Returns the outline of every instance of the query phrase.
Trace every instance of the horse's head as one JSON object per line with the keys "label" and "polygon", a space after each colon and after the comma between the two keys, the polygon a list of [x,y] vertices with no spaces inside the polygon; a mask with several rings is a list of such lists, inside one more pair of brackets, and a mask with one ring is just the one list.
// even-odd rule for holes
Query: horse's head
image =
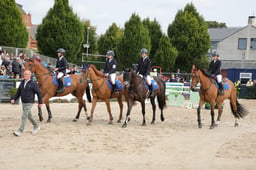
{"label": "horse's head", "polygon": [[197,85],[200,81],[200,69],[197,67],[196,69],[195,67],[191,73],[191,84],[190,89],[193,91],[195,91]]}
{"label": "horse's head", "polygon": [[25,65],[24,63],[25,70],[30,70],[31,72],[35,72],[35,61],[31,59],[25,59]]}
{"label": "horse's head", "polygon": [[124,68],[123,71],[123,77],[124,85],[125,89],[128,89],[130,87],[131,75],[131,69],[129,68]]}

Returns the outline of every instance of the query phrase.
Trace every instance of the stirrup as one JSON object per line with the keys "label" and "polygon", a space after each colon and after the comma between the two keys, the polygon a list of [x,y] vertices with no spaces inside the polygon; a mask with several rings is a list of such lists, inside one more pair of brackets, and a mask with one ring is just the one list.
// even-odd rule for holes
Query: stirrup
{"label": "stirrup", "polygon": [[63,88],[59,89],[58,88],[56,92],[58,93],[61,93],[65,91],[65,89]]}

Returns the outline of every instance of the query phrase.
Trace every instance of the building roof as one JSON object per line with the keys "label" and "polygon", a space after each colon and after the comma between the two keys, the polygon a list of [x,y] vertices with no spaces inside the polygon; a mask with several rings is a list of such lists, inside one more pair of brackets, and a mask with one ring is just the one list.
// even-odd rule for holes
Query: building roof
{"label": "building roof", "polygon": [[237,32],[243,28],[245,27],[231,27],[229,28],[210,28],[209,27],[208,32],[210,36],[210,40],[213,41],[220,41]]}

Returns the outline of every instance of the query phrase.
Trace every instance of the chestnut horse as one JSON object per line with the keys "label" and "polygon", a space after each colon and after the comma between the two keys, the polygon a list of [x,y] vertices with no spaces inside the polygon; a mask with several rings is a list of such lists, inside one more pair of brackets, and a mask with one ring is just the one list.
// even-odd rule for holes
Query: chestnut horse
{"label": "chestnut horse", "polygon": [[[108,86],[107,82],[108,80],[103,73],[98,70],[97,70],[95,66],[91,64],[89,68],[83,72],[83,75],[86,79],[89,75],[89,77],[90,78],[92,85],[93,83],[92,92],[93,97],[91,110],[91,115],[88,122],[88,125],[90,125],[93,119],[93,115],[96,104],[99,99],[105,101],[109,115],[110,121],[109,119],[109,124],[112,124],[113,117],[111,112],[110,103],[110,99],[113,98],[117,98],[118,104],[119,104],[120,112],[119,118],[117,122],[119,123],[121,122],[123,109],[122,96],[124,95],[126,101],[128,101],[128,95],[127,91],[125,91],[123,87],[124,87],[123,78],[122,76],[117,76],[117,78],[122,84],[122,88],[119,92],[118,94],[112,93],[112,91]],[[79,113],[78,116],[79,118]]]}
{"label": "chestnut horse", "polygon": [[[82,78],[80,75],[76,74],[70,74],[71,84],[71,86],[67,87],[65,87],[65,91],[61,93],[56,94],[57,86],[54,85],[53,80],[53,76],[42,64],[35,60],[27,59],[25,60],[25,69],[30,71],[34,73],[38,82],[43,98],[43,102],[46,106],[46,108],[48,112],[48,118],[47,122],[51,122],[52,114],[50,108],[49,100],[51,97],[58,96],[64,96],[69,94],[70,93],[77,98],[79,103],[78,108],[79,115],[83,106],[86,116],[87,118],[87,110],[85,101],[83,100],[83,96],[86,89],[86,93],[88,101],[91,102],[90,90],[88,84],[87,80]],[[41,121],[43,120],[41,108],[37,108],[40,110],[38,110],[39,120]],[[77,121],[77,118],[75,118],[74,121]]]}
{"label": "chestnut horse", "polygon": [[[235,122],[234,126],[238,126],[238,119],[243,117],[247,114],[247,110],[238,102],[237,97],[236,89],[233,83],[227,78],[223,79],[224,83],[223,88],[224,86],[224,95],[219,95],[218,93],[218,89],[213,78],[208,75],[204,70],[197,68],[196,68],[192,71],[191,76],[192,82],[190,87],[192,91],[194,91],[197,84],[200,83],[200,88],[199,93],[200,97],[199,106],[197,110],[197,115],[198,127],[201,128],[202,126],[200,112],[200,110],[205,103],[206,102],[210,103],[211,107],[211,122],[210,129],[211,129],[218,125],[220,121],[223,110],[221,105],[222,103],[225,99],[229,99],[232,112],[235,118]],[[217,104],[218,112],[217,122],[215,125],[214,113],[215,103]]]}
{"label": "chestnut horse", "polygon": [[[146,99],[149,95],[144,79],[137,75],[136,74],[133,70],[129,68],[125,68],[124,71],[123,76],[125,87],[128,91],[129,96],[128,105],[128,110],[127,112],[125,121],[122,127],[127,127],[127,121],[131,120],[130,119],[129,117],[133,105],[135,101],[139,101],[141,104],[142,109],[143,121],[142,126],[146,126],[145,113],[145,101]],[[155,120],[155,113],[156,109],[155,98],[157,95],[157,99],[159,107],[161,111],[161,121],[164,121],[163,110],[165,106],[166,108],[166,98],[165,93],[166,87],[165,83],[161,77],[154,77],[155,82],[157,83],[158,87],[154,92],[154,96],[149,98],[152,106],[153,114],[151,124],[154,124]]]}

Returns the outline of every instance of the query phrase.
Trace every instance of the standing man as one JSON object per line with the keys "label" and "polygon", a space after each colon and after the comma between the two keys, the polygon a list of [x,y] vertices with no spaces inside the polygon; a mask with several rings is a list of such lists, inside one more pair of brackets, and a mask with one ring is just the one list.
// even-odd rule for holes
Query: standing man
{"label": "standing man", "polygon": [[116,72],[117,62],[115,58],[114,60],[115,53],[114,55],[114,51],[110,50],[108,50],[106,56],[107,54],[108,59],[106,60],[103,73],[104,73],[106,77],[110,76],[110,80],[113,86],[112,93],[115,92],[117,95],[118,93],[118,92],[116,88],[116,82],[115,84],[116,76]]}
{"label": "standing man", "polygon": [[212,56],[212,61],[210,63],[208,71],[211,75],[216,76],[218,84],[219,84],[219,89],[218,93],[222,95],[224,94],[224,92],[222,82],[222,77],[220,67],[221,69],[221,62],[218,57],[220,56],[216,53],[213,53]]}
{"label": "standing man", "polygon": [[142,58],[139,60],[138,65],[136,72],[138,74],[145,79],[149,87],[150,93],[150,97],[153,97],[154,96],[153,89],[151,81],[150,72],[151,65],[151,61],[148,56],[148,52],[146,48],[142,48],[140,52],[142,57]]}
{"label": "standing man", "polygon": [[24,130],[26,123],[27,119],[29,119],[33,126],[33,130],[32,133],[33,135],[37,133],[40,129],[40,127],[36,122],[33,117],[31,113],[31,109],[33,105],[35,96],[35,94],[37,94],[38,100],[38,107],[41,108],[42,106],[42,95],[38,86],[37,83],[32,80],[31,79],[31,72],[28,70],[27,69],[24,73],[24,79],[19,86],[17,92],[14,97],[11,101],[11,103],[14,103],[20,96],[21,98],[23,111],[21,125],[19,129],[13,133],[16,136],[21,136]]}
{"label": "standing man", "polygon": [[67,65],[67,61],[65,57],[64,58],[65,50],[63,48],[59,48],[57,51],[58,57],[54,71],[58,71],[58,73],[57,77],[59,85],[57,90],[57,94],[58,93],[64,92],[64,87],[62,78],[65,76],[66,72]]}

